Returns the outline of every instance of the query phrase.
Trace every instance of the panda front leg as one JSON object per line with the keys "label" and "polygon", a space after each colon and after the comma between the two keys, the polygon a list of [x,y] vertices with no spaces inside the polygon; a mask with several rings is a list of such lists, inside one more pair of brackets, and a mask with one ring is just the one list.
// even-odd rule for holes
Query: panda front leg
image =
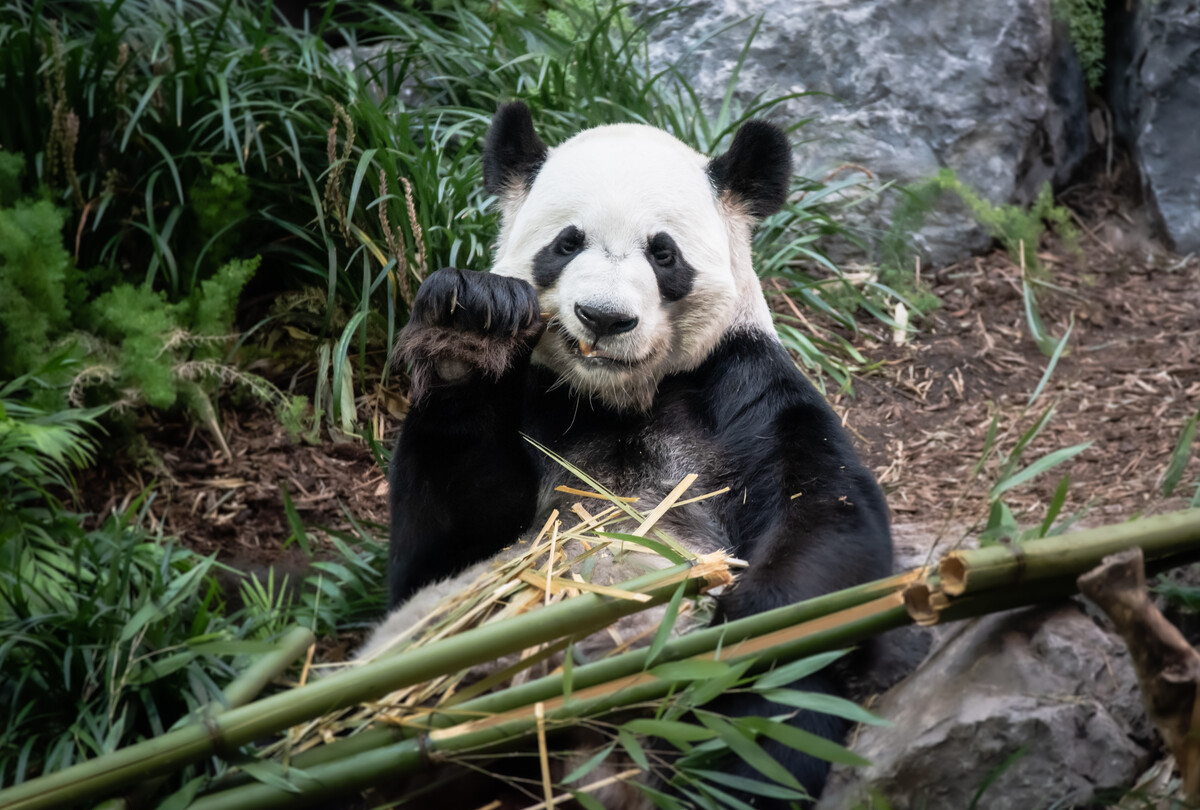
{"label": "panda front leg", "polygon": [[443,579],[493,554],[516,539],[532,520],[537,498],[537,468],[520,434],[522,403],[531,353],[543,330],[536,292],[526,281],[485,273],[446,268],[429,275],[418,291],[409,322],[399,337],[403,357],[411,366],[412,404],[393,454],[389,480],[392,516],[389,561],[390,607],[396,607],[423,585]]}
{"label": "panda front leg", "polygon": [[[804,494],[780,503],[780,519],[743,550],[750,564],[731,591],[722,598],[721,607],[726,619],[741,618],[890,575],[892,571],[892,546],[886,508],[872,476],[857,463],[842,436],[830,442],[847,448],[819,466],[823,473],[819,475],[795,459],[820,459],[829,449],[804,440],[783,445],[800,454],[780,461],[782,467],[793,467],[785,476],[791,492]],[[711,707],[729,716],[785,717],[788,725],[842,744],[850,724],[839,717],[782,705],[750,690],[725,695]],[[847,677],[870,666],[874,641],[868,641],[844,660],[789,685],[789,689],[848,697]],[[813,798],[822,795],[830,763],[802,753],[775,740],[761,737],[762,747],[796,777]],[[790,801],[744,796],[756,808],[790,808]],[[740,760],[729,769],[739,776],[762,779],[753,767]]]}

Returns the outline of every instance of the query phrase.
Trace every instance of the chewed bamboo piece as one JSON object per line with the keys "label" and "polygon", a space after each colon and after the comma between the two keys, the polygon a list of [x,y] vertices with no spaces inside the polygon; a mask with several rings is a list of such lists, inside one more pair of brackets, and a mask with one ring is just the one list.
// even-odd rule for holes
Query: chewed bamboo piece
{"label": "chewed bamboo piece", "polygon": [[[648,537],[670,509],[722,494],[723,490],[681,500],[698,477],[693,474],[687,476],[660,502],[643,515],[635,506],[637,499],[617,496],[598,487],[594,490],[562,487],[558,490],[583,498],[608,500],[609,506],[593,514],[581,501],[565,515],[554,510],[526,548],[512,558],[493,564],[465,589],[443,600],[416,624],[399,632],[375,658],[356,661],[351,667],[444,639],[470,629],[497,622],[585,593],[649,605],[649,594],[589,580],[590,563],[600,554],[626,555],[635,554],[657,557],[653,549],[602,535],[632,525],[621,533],[628,537]],[[493,669],[471,670],[472,682],[465,682],[466,671],[450,673],[426,682],[405,687],[378,700],[318,718],[292,730],[288,740],[276,744],[271,751],[287,750],[290,756],[376,723],[403,725],[424,720],[431,712],[506,684],[519,683],[531,673],[543,673],[562,654],[568,643],[566,639],[532,647],[500,662]],[[697,556],[659,532],[655,538],[688,563],[688,568],[655,580],[655,589],[687,580],[697,581],[697,594],[733,583],[732,570],[746,564],[721,552]],[[613,655],[645,638],[615,638]]]}

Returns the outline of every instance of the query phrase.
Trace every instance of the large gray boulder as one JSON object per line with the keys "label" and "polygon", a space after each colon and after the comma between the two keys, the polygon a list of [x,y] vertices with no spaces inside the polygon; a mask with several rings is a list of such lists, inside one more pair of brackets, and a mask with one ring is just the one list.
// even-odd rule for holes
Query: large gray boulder
{"label": "large gray boulder", "polygon": [[1084,805],[1099,791],[1129,785],[1144,769],[1150,758],[1142,744],[1151,736],[1128,653],[1118,638],[1100,628],[1073,603],[998,614],[947,628],[933,652],[910,677],[889,691],[873,710],[893,725],[861,728],[851,747],[873,763],[868,769],[836,768],[816,810],[850,810],[876,790],[897,810],[964,810],[985,781],[1023,747],[1026,753],[1012,761],[976,805],[981,810],[1023,810]]}
{"label": "large gray boulder", "polygon": [[1117,133],[1131,148],[1140,173],[1145,198],[1170,246],[1180,253],[1200,252],[1200,8],[1194,0],[1134,0],[1130,9],[1115,21],[1110,65],[1112,99]]}
{"label": "large gray boulder", "polygon": [[[813,118],[798,137],[809,140],[797,147],[798,168],[809,177],[821,178],[845,162],[868,168],[881,182],[909,183],[930,178],[942,167],[949,167],[987,199],[999,203],[1030,203],[1045,182],[1064,183],[1089,147],[1083,77],[1063,26],[1052,18],[1051,0],[997,0],[985,3],[945,0],[684,0],[684,9],[667,15],[651,32],[650,60],[659,69],[680,61],[680,72],[712,112],[719,107],[754,22],[737,22],[761,16],[762,22],[738,77],[736,96],[744,102],[762,92],[768,96],[811,91],[821,93],[791,100],[770,115],[783,123]],[[960,207],[948,206],[922,231],[918,243],[937,264],[958,259],[988,244],[987,236]],[[866,227],[877,232],[887,229],[889,204],[867,206]],[[653,14],[678,4],[678,0],[641,0],[642,13]]]}

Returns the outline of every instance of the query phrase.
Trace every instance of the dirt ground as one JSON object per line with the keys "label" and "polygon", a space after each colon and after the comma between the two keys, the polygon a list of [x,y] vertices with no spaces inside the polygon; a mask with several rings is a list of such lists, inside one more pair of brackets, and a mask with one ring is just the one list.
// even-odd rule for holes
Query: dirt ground
{"label": "dirt ground", "polygon": [[[1057,403],[1053,419],[1024,455],[1027,463],[1053,450],[1091,440],[1095,444],[1062,467],[1009,494],[1008,504],[1029,523],[1039,520],[1064,471],[1071,476],[1065,515],[1089,504],[1088,523],[1112,522],[1140,512],[1178,508],[1183,500],[1162,501],[1154,495],[1185,421],[1200,408],[1200,258],[1172,256],[1136,235],[1138,227],[1121,213],[1120,202],[1094,192],[1081,206],[1081,258],[1055,243],[1041,246],[1050,285],[1037,288],[1042,316],[1049,333],[1060,337],[1074,321],[1069,347],[1033,408],[1026,406],[1048,362],[1030,337],[1023,306],[1021,272],[1002,251],[937,270],[929,280],[943,303],[904,345],[894,345],[890,329],[869,324],[852,340],[862,353],[883,365],[854,379],[853,393],[832,398],[887,492],[899,539],[924,547],[940,536],[954,542],[984,519],[994,463],[973,477],[991,419],[999,416],[999,447],[1005,451],[1049,404]],[[304,564],[295,548],[279,551],[290,534],[279,489],[284,484],[307,525],[347,527],[347,511],[386,537],[386,477],[360,441],[308,445],[291,442],[269,414],[225,408],[222,425],[234,457],[226,459],[208,434],[181,423],[148,422],[141,428],[157,462],[106,467],[83,478],[86,507],[101,514],[127,503],[154,480],[151,519],[192,547],[244,568],[279,562]],[[1200,462],[1193,456],[1184,482],[1195,481]]]}

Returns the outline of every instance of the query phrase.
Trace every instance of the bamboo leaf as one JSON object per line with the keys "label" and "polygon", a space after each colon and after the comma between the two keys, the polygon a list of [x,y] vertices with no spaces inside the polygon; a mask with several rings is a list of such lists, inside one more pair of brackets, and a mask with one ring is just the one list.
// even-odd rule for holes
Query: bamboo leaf
{"label": "bamboo leaf", "polygon": [[[737,756],[760,773],[776,783],[799,789],[803,788],[793,775],[739,728],[728,720],[708,712],[701,712],[696,715],[702,723],[716,733]],[[759,718],[738,718],[738,723],[743,724],[749,720]],[[775,721],[762,721],[769,724]]]}
{"label": "bamboo leaf", "polygon": [[759,677],[755,683],[755,690],[763,690],[786,686],[811,675],[827,666],[845,655],[848,650],[839,650],[810,657],[776,668]]}
{"label": "bamboo leaf", "polygon": [[979,460],[971,471],[972,478],[980,473],[978,471],[983,469],[984,464],[988,463],[988,456],[991,455],[991,450],[996,444],[996,433],[1000,428],[1000,413],[992,414],[991,423],[988,427],[988,432],[983,440],[983,451],[979,455]]}
{"label": "bamboo leaf", "polygon": [[711,770],[693,769],[690,773],[702,777],[706,780],[748,793],[772,798],[803,800],[809,797],[805,791],[799,791],[774,784],[731,774]]}
{"label": "bamboo leaf", "polygon": [[622,746],[636,765],[644,771],[650,771],[650,764],[644,750],[635,736],[623,728],[618,731],[618,737]]}
{"label": "bamboo leaf", "polygon": [[1053,451],[1006,480],[1000,482],[992,489],[991,496],[995,497],[1014,488],[1028,481],[1089,449],[1095,442],[1091,441]]}
{"label": "bamboo leaf", "polygon": [[626,533],[598,531],[594,533],[602,537],[620,540],[650,549],[675,564],[685,563],[686,559],[668,546],[655,540]]}
{"label": "bamboo leaf", "polygon": [[1191,450],[1195,437],[1198,421],[1200,421],[1200,410],[1185,423],[1185,425],[1170,458],[1167,470],[1164,476],[1161,491],[1164,497],[1169,497],[1173,494],[1181,479],[1191,456]]}
{"label": "bamboo leaf", "polygon": [[736,684],[753,664],[753,660],[745,660],[730,667],[729,672],[722,676],[711,679],[704,683],[694,687],[689,696],[694,705],[703,705],[719,696]]}
{"label": "bamboo leaf", "polygon": [[158,804],[158,810],[185,810],[192,802],[201,787],[208,781],[208,777],[200,776],[192,779],[187,782],[177,791]]}
{"label": "bamboo leaf", "polygon": [[753,806],[730,794],[712,784],[702,785],[693,781],[692,783],[700,792],[685,789],[680,786],[680,791],[698,805],[706,810],[756,810]]}
{"label": "bamboo leaf", "polygon": [[830,762],[858,766],[868,766],[871,762],[846,748],[817,735],[778,721],[765,718],[750,717],[738,719],[744,726],[784,744],[793,749]]}
{"label": "bamboo leaf", "polygon": [[622,726],[631,732],[642,735],[658,737],[671,741],[696,742],[714,739],[717,735],[712,730],[700,727],[694,724],[678,721],[648,718],[637,718],[626,723]]}
{"label": "bamboo leaf", "polygon": [[285,772],[282,766],[274,761],[266,760],[252,760],[241,764],[241,769],[257,781],[291,793],[301,793],[302,789],[287,777],[288,773],[299,775],[304,775],[301,771],[294,769]]}
{"label": "bamboo leaf", "polygon": [[1039,382],[1029,400],[1027,405],[1032,406],[1042,391],[1049,380],[1066,346],[1074,327],[1074,320],[1072,316],[1070,323],[1066,332],[1063,336],[1057,343],[1051,355],[1046,368]]}
{"label": "bamboo leaf", "polygon": [[679,585],[667,606],[664,614],[650,646],[647,658],[647,665],[652,665],[668,640],[677,620],[679,610],[686,588],[686,580]]}
{"label": "bamboo leaf", "polygon": [[[311,558],[312,550],[305,526],[295,507],[286,484],[280,480],[279,488],[285,514],[292,532],[292,536],[297,542],[305,555]],[[288,545],[285,541],[284,548]]]}
{"label": "bamboo leaf", "polygon": [[1046,515],[1039,529],[1038,537],[1044,537],[1048,535],[1065,502],[1069,490],[1070,482],[1069,475],[1064,475],[1059,483],[1048,507]]}
{"label": "bamboo leaf", "polygon": [[649,799],[660,810],[688,810],[675,798],[639,782],[634,782],[634,787]]}
{"label": "bamboo leaf", "polygon": [[1020,462],[1024,449],[1044,428],[1054,413],[1055,405],[1051,405],[1044,411],[1030,428],[1022,435],[1006,458],[997,477],[999,481],[1007,478]]}
{"label": "bamboo leaf", "polygon": [[562,784],[568,784],[578,781],[596,769],[612,752],[616,748],[616,743],[614,742],[603,747],[587,760],[562,778]]}
{"label": "bamboo leaf", "polygon": [[569,702],[573,691],[574,645],[572,641],[568,646],[565,652],[562,665],[562,695],[565,702]]}
{"label": "bamboo leaf", "polygon": [[606,810],[606,808],[595,798],[585,792],[572,790],[570,793],[575,800],[586,810]]}
{"label": "bamboo leaf", "polygon": [[787,689],[775,689],[762,692],[763,697],[779,704],[843,718],[856,723],[883,726],[891,725],[888,721],[875,715],[853,702],[837,696],[828,694]]}

